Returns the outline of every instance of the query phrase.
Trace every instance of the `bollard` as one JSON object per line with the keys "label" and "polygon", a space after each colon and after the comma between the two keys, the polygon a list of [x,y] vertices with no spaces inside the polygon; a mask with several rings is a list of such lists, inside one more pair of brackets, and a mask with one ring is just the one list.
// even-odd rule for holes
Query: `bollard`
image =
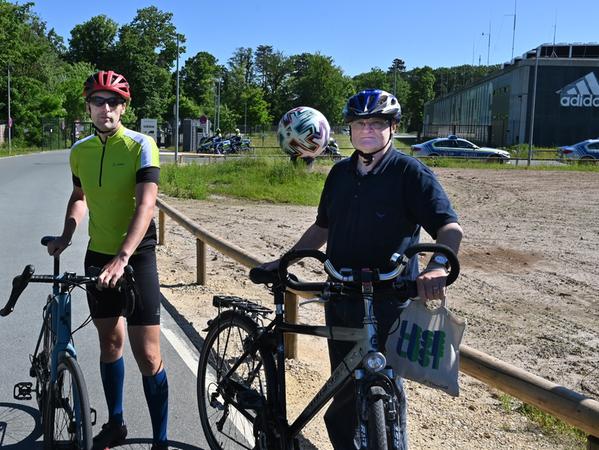
{"label": "bollard", "polygon": [[[285,319],[287,323],[297,324],[298,308],[298,299],[296,294],[289,292],[285,292]],[[297,335],[294,333],[287,333],[284,335],[285,345],[285,357],[288,359],[297,359]]]}
{"label": "bollard", "polygon": [[165,241],[165,225],[166,217],[164,211],[161,209],[159,209],[159,233],[158,244],[160,245],[164,245]]}
{"label": "bollard", "polygon": [[196,239],[196,248],[197,264],[196,262],[197,270],[196,279],[197,283],[201,285],[205,285],[206,281],[206,257],[205,244],[201,239]]}

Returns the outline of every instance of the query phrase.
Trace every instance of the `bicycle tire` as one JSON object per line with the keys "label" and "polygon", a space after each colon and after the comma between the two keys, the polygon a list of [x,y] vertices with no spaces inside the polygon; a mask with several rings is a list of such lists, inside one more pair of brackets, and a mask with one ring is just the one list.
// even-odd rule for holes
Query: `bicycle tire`
{"label": "bicycle tire", "polygon": [[[271,439],[273,428],[264,426],[262,412],[265,408],[258,406],[254,409],[239,407],[237,402],[240,389],[234,392],[230,390],[218,392],[218,385],[223,381],[222,377],[244,352],[244,344],[248,337],[256,333],[258,326],[252,319],[238,312],[227,311],[211,322],[202,348],[198,365],[197,388],[197,397],[200,419],[208,444],[212,450],[245,449],[265,449],[272,450],[280,447]],[[244,361],[233,374],[235,384],[245,390],[253,391],[252,397],[255,402],[263,405],[275,397],[275,365],[273,355],[260,349]],[[236,386],[229,385],[234,391]]]}
{"label": "bicycle tire", "polygon": [[44,450],[65,449],[91,450],[93,441],[89,399],[85,382],[79,364],[71,355],[65,355],[60,360],[57,369],[57,381],[50,386],[44,414]]}
{"label": "bicycle tire", "polygon": [[385,391],[381,386],[370,386],[368,392],[368,422],[367,426],[368,434],[369,449],[374,450],[388,450],[387,434],[385,412],[385,407],[383,398],[387,395]]}
{"label": "bicycle tire", "polygon": [[44,320],[44,329],[42,337],[42,350],[36,356],[32,364],[36,379],[36,387],[35,389],[37,402],[42,424],[44,423],[44,413],[48,396],[48,390],[50,375],[50,363],[52,350],[55,342],[55,337],[51,330],[52,320],[52,316],[49,311]]}

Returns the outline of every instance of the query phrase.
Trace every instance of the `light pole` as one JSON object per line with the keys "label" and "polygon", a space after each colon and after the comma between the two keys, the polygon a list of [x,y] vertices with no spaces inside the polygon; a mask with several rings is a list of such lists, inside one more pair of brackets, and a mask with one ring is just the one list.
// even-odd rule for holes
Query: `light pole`
{"label": "light pole", "polygon": [[540,51],[541,47],[539,46],[536,50],[534,77],[533,89],[531,105],[530,132],[529,130],[529,142],[528,151],[527,166],[531,166],[532,153],[533,137],[534,133],[535,111],[537,88],[538,66],[539,65]]}
{"label": "light pole", "polygon": [[176,98],[175,127],[175,165],[179,164],[178,163],[179,139],[179,78],[179,35],[177,32],[176,37],[177,48],[176,71]]}
{"label": "light pole", "polygon": [[8,151],[10,155],[11,153],[11,132],[12,127],[11,106],[11,95],[10,80],[11,82],[10,75],[10,66],[7,66],[7,83],[8,117]]}
{"label": "light pole", "polygon": [[491,22],[489,22],[489,31],[488,33],[482,32],[482,36],[484,36],[486,35],[488,39],[488,43],[487,60],[487,66],[489,65],[490,59],[490,54],[491,36]]}

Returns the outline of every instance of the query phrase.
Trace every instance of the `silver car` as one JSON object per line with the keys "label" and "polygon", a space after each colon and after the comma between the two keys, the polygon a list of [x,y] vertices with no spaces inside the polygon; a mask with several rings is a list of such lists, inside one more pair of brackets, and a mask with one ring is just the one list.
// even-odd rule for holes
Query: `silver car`
{"label": "silver car", "polygon": [[441,156],[467,158],[483,158],[494,161],[503,162],[510,159],[510,153],[504,150],[484,147],[479,147],[473,143],[465,139],[459,138],[455,135],[451,135],[446,138],[438,138],[427,141],[423,143],[411,146],[412,155],[418,157],[434,157]]}
{"label": "silver car", "polygon": [[599,160],[599,139],[589,139],[573,145],[560,147],[557,150],[558,158],[564,160],[576,160],[592,162],[591,161]]}

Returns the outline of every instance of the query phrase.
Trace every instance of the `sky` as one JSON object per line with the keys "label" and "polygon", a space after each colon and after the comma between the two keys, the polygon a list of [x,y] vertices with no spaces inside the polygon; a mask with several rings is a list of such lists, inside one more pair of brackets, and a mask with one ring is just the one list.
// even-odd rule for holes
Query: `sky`
{"label": "sky", "polygon": [[[450,67],[465,64],[500,64],[512,60],[512,42],[515,56],[519,56],[543,43],[586,43],[599,41],[596,20],[599,15],[599,0],[444,0],[389,1],[367,0],[245,0],[196,1],[166,0],[147,2],[136,0],[110,0],[92,1],[70,0],[36,0],[33,10],[68,43],[73,27],[103,13],[121,25],[131,22],[138,9],[152,5],[163,11],[172,12],[174,25],[186,38],[186,53],[181,56],[180,65],[200,51],[207,51],[216,57],[220,64],[225,64],[237,48],[268,45],[288,56],[305,52],[329,55],[345,74],[353,76],[376,67],[387,69],[395,58],[403,59],[408,70],[417,67]],[[513,36],[514,11],[516,18],[515,40]]]}

